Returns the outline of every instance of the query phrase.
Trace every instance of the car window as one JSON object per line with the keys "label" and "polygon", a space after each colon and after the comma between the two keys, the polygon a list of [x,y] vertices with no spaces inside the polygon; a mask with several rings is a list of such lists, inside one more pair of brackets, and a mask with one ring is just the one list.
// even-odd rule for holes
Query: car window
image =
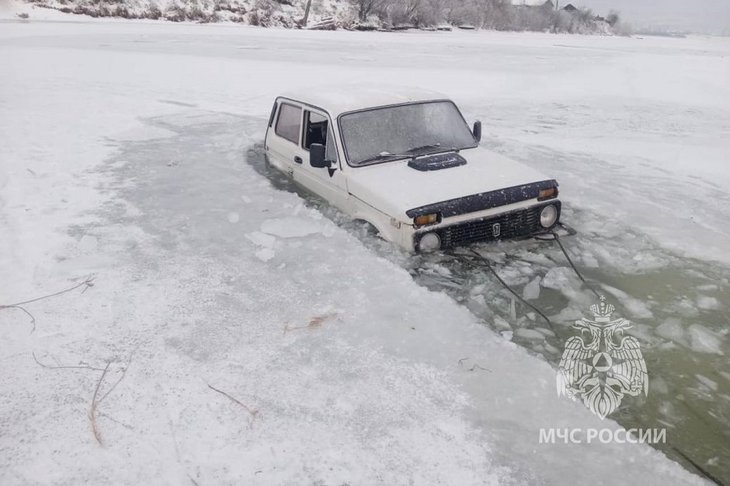
{"label": "car window", "polygon": [[282,103],[276,123],[275,133],[279,136],[294,143],[298,144],[301,124],[301,108],[287,103]]}
{"label": "car window", "polygon": [[326,160],[336,162],[338,161],[336,146],[331,126],[327,117],[318,113],[307,111],[305,114],[305,127],[303,145],[305,149],[309,150],[312,144],[316,143],[324,145],[326,149],[325,156]]}
{"label": "car window", "polygon": [[313,143],[326,145],[328,128],[328,119],[324,116],[317,113],[307,111],[306,114],[306,126],[304,134],[304,148],[308,150]]}

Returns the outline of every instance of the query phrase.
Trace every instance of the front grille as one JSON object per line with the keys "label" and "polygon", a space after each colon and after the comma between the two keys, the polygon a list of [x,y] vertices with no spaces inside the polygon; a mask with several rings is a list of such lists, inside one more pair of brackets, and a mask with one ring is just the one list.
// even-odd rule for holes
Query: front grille
{"label": "front grille", "polygon": [[[489,218],[470,221],[433,230],[441,239],[443,249],[479,242],[525,237],[546,230],[540,224],[540,212],[545,205],[539,205],[524,209],[505,213]],[[499,224],[499,234],[495,235],[495,224]],[[560,211],[559,201],[552,202]]]}

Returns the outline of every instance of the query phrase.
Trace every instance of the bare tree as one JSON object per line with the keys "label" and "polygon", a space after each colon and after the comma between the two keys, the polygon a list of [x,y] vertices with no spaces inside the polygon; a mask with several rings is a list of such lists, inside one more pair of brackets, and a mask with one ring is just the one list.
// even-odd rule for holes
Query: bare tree
{"label": "bare tree", "polygon": [[395,0],[392,4],[389,10],[391,12],[390,17],[395,21],[392,23],[410,23],[415,24],[418,10],[420,9],[422,3],[421,0]]}
{"label": "bare tree", "polygon": [[618,12],[614,10],[611,10],[608,15],[606,19],[606,20],[611,27],[614,27],[620,21],[620,17]]}
{"label": "bare tree", "polygon": [[358,11],[358,17],[360,21],[365,21],[371,14],[378,13],[382,13],[387,3],[387,0],[351,0],[351,3],[357,7]]}

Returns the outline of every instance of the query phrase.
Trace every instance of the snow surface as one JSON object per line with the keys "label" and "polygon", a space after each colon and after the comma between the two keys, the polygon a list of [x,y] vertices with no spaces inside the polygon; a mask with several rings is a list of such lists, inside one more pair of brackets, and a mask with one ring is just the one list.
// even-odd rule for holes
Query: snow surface
{"label": "snow surface", "polygon": [[[552,367],[479,324],[469,310],[445,295],[417,286],[406,271],[363,247],[360,241],[291,194],[276,190],[244,160],[244,153],[261,140],[272,98],[294,83],[400,81],[450,93],[471,117],[482,117],[489,139],[511,144],[540,141],[543,151],[523,153],[526,162],[560,178],[565,202],[603,215],[609,221],[591,228],[598,237],[610,235],[612,220],[628,220],[676,252],[727,263],[728,170],[728,41],[720,39],[632,39],[466,32],[391,34],[277,31],[238,27],[117,23],[31,23],[4,23],[0,33],[0,231],[0,303],[13,303],[61,290],[93,273],[95,286],[26,305],[36,318],[36,332],[19,309],[0,310],[0,483],[143,483],[344,484],[563,484],[568,477],[574,484],[698,484],[702,481],[648,446],[624,444],[538,444],[540,427],[618,427],[613,421],[599,421],[579,404],[556,398]],[[96,415],[102,446],[95,441],[88,416],[100,370],[41,368],[34,359],[48,366],[109,366]],[[678,337],[707,352],[719,351],[719,337],[696,323]],[[561,268],[544,278],[542,286],[567,292],[570,275]],[[691,225],[691,231],[676,231],[676,221]]]}

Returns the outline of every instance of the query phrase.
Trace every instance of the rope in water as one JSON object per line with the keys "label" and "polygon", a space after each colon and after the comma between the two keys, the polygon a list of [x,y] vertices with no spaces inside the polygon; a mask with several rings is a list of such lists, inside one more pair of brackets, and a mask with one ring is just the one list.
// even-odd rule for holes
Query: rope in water
{"label": "rope in water", "polygon": [[[487,267],[492,274],[500,283],[500,284],[526,306],[533,310],[548,323],[549,327],[554,331],[553,324],[549,318],[538,308],[529,302],[515,291],[512,287],[503,280],[494,268],[491,261],[475,250],[470,248],[470,252],[479,258]],[[551,232],[552,238],[558,245],[572,269],[578,277],[595,296],[600,299],[602,297],[587,281],[574,263],[562,242],[558,234],[553,230]]]}
{"label": "rope in water", "polygon": [[485,263],[487,267],[497,280],[511,293],[524,304],[535,311],[538,314],[547,322],[550,328],[554,331],[552,322],[550,320],[544,313],[535,306],[530,303],[509,286],[499,275],[493,267],[488,259],[475,250],[471,249],[470,251]]}
{"label": "rope in water", "polygon": [[573,262],[567,251],[561,241],[558,234],[554,231],[551,231],[554,241],[556,241],[561,250],[566,258],[566,259],[576,274],[579,278],[597,298],[601,299],[601,296],[586,280]]}

